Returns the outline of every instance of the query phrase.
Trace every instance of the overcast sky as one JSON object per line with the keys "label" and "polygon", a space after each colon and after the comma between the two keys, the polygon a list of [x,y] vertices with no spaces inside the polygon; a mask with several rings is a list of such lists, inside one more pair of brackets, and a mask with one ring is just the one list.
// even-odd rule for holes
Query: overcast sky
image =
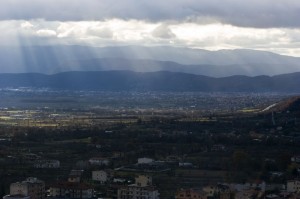
{"label": "overcast sky", "polygon": [[1,30],[0,41],[1,45],[37,45],[60,44],[73,44],[103,46],[112,45],[165,45],[209,49],[209,50],[244,48],[264,50],[295,56],[300,56],[300,0],[294,0],[8,0],[0,2],[0,26]]}

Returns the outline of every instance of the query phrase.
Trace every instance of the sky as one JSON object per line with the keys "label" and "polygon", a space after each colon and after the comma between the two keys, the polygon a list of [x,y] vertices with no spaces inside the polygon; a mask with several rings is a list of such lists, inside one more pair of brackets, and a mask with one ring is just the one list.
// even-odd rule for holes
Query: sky
{"label": "sky", "polygon": [[281,54],[300,57],[300,0],[295,0],[9,0],[0,2],[0,45],[5,46],[40,45],[80,45],[103,46],[126,45],[167,46],[197,48],[210,50],[246,48],[269,51]]}

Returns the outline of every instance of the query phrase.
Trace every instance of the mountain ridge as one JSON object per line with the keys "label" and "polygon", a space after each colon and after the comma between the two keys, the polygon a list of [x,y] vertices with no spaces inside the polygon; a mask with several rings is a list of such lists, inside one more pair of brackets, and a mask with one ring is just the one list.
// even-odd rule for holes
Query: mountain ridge
{"label": "mountain ridge", "polygon": [[216,77],[223,77],[233,75],[245,75],[249,76],[266,75],[275,75],[300,71],[300,58],[277,54],[270,52],[245,49],[211,51],[200,49],[194,49],[159,46],[153,47],[131,46],[92,47],[84,46],[23,46],[19,48],[7,47],[0,47],[0,58],[1,72],[9,72],[14,73],[27,72],[31,72],[52,74],[61,72],[78,70],[83,71],[124,70],[133,70],[137,72],[149,72],[162,71],[183,72],[195,74],[199,74]]}
{"label": "mountain ridge", "polygon": [[113,71],[72,71],[68,72],[58,73],[51,75],[36,73],[24,73],[16,74],[12,73],[0,74],[0,88],[16,88],[21,87],[48,88],[62,90],[79,90],[112,91],[166,91],[183,92],[187,91],[212,92],[271,92],[300,93],[300,72],[296,73],[286,74],[274,76],[258,76],[254,77],[242,76],[233,76],[218,78],[192,74],[166,71],[154,72]]}

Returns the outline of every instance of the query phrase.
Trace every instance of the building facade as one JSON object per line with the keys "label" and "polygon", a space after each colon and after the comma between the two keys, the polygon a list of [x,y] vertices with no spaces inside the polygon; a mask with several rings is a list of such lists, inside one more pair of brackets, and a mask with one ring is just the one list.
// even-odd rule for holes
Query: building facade
{"label": "building facade", "polygon": [[139,158],[138,160],[138,164],[149,164],[154,162],[154,160],[150,158],[147,158],[143,157],[145,158]]}
{"label": "building facade", "polygon": [[50,186],[50,196],[52,197],[59,198],[63,198],[82,199],[89,199],[93,197],[93,195],[94,191],[92,187],[83,183],[62,182],[60,182],[60,183]]}
{"label": "building facade", "polygon": [[149,186],[145,187],[141,187],[134,184],[135,185],[131,185],[125,186],[123,187],[118,190],[118,199],[159,199],[159,194],[155,187]]}
{"label": "building facade", "polygon": [[152,177],[142,175],[135,178],[135,184],[130,185],[126,186],[123,186],[118,189],[118,199],[159,199],[159,193],[157,189],[153,186],[152,185]]}
{"label": "building facade", "polygon": [[111,172],[109,171],[100,170],[96,171],[92,171],[92,180],[97,182],[101,182],[99,183],[103,184],[110,180],[112,177],[113,176]]}
{"label": "building facade", "polygon": [[39,160],[35,162],[33,166],[35,167],[33,168],[42,168],[47,169],[47,168],[51,169],[55,169],[60,168],[60,161],[58,160]]}
{"label": "building facade", "polygon": [[179,190],[176,194],[175,199],[207,199],[207,195],[204,191],[196,189],[183,189]]}
{"label": "building facade", "polygon": [[300,193],[300,180],[291,180],[287,181],[287,192],[292,193]]}
{"label": "building facade", "polygon": [[45,197],[45,184],[43,181],[36,179],[38,178],[29,177],[31,178],[27,178],[25,181],[13,183],[10,186],[10,194],[11,196],[15,195],[19,195],[28,196],[32,199],[44,199]]}
{"label": "building facade", "polygon": [[81,178],[84,171],[85,170],[71,170],[71,171],[68,178],[68,182],[79,183],[81,182]]}
{"label": "building facade", "polygon": [[99,157],[95,157],[90,159],[89,158],[89,163],[92,165],[104,166],[108,166],[110,162],[108,159]]}
{"label": "building facade", "polygon": [[143,175],[139,175],[139,176],[135,178],[135,183],[139,186],[144,187],[153,185],[152,184],[152,177]]}

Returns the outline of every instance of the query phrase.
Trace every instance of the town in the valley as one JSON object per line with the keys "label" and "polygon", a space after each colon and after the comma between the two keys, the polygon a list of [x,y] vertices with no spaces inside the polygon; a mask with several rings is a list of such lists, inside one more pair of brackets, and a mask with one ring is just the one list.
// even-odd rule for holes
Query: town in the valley
{"label": "town in the valley", "polygon": [[[71,93],[63,95],[55,92],[48,95],[46,101],[39,93],[33,94],[23,90],[6,90],[1,92],[2,98],[8,99],[1,103],[0,117],[0,166],[0,193],[4,199],[54,199],[58,198],[99,199],[190,199],[194,198],[205,199],[265,199],[286,198],[295,199],[300,197],[300,144],[300,101],[297,96],[291,95],[268,94],[264,95],[251,94],[190,93],[186,94],[166,93],[133,93],[129,94],[115,93]],[[116,95],[123,98],[121,104],[110,101],[116,99]]]}

